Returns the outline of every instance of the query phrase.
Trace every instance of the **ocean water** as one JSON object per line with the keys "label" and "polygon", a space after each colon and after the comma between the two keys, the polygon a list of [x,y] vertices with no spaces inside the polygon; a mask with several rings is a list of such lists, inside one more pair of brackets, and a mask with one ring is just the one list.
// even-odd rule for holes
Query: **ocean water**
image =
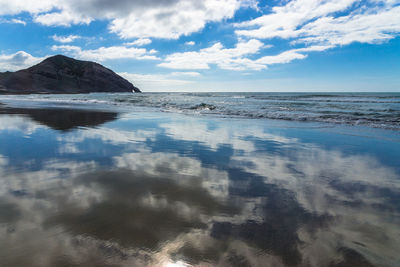
{"label": "ocean water", "polygon": [[362,125],[371,127],[400,130],[400,93],[152,93],[130,94],[95,94],[73,95],[41,95],[19,96],[0,96],[0,102],[10,102],[24,100],[47,106],[56,104],[68,106],[93,105],[105,108],[110,106],[114,106],[131,111],[155,111],[176,112],[188,114],[210,115],[215,116],[286,120],[312,122],[321,122],[334,124]]}
{"label": "ocean water", "polygon": [[[262,117],[223,113],[220,109],[245,110],[233,102],[246,102],[249,108],[273,100],[263,100],[268,94],[199,95],[173,94],[95,94],[72,96],[2,96],[0,108],[0,266],[36,267],[61,266],[334,266],[400,266],[400,135],[393,121],[385,127],[354,126],[349,122],[272,120]],[[362,103],[362,107],[397,106],[395,96],[380,97],[382,103]],[[312,95],[311,99],[335,98]]]}

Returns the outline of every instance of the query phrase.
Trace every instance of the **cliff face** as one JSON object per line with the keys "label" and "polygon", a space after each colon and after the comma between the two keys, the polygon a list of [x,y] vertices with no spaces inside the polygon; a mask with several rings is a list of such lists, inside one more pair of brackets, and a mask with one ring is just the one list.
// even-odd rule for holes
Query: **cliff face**
{"label": "cliff face", "polygon": [[40,63],[27,69],[21,70],[14,72],[6,72],[0,73],[0,94],[29,94],[33,93],[66,94],[79,93],[102,92],[140,92],[140,90],[134,86],[128,81],[109,69],[97,63],[77,60],[61,55],[57,55],[46,59]]}

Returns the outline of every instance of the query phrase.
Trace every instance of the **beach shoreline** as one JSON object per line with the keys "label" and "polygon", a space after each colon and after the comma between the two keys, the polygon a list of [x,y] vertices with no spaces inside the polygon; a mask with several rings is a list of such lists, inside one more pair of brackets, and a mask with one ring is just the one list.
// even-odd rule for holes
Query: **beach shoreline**
{"label": "beach shoreline", "polygon": [[[397,248],[400,244],[396,217],[400,212],[397,202],[400,192],[400,169],[397,156],[400,150],[399,132],[373,128],[262,119],[230,118],[173,113],[118,110],[82,109],[59,107],[27,106],[25,101],[24,107],[1,108],[0,116],[0,213],[5,215],[0,216],[0,264],[24,266],[29,259],[41,258],[41,266],[51,266],[57,263],[112,264],[120,266],[164,264],[178,262],[189,264],[232,264],[232,257],[239,257],[241,262],[258,266],[268,263],[278,266],[303,265],[313,262],[318,265],[339,264],[395,266],[398,262]],[[383,243],[379,236],[386,236],[388,240]],[[46,250],[35,249],[46,246]]]}

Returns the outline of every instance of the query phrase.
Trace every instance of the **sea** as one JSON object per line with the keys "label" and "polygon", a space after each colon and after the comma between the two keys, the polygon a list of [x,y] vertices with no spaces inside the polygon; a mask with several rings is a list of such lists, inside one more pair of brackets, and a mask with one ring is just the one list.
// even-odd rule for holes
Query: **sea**
{"label": "sea", "polygon": [[101,267],[160,266],[286,266],[339,267],[400,266],[400,93],[148,93],[96,94],[83,95],[36,95],[0,96],[0,266],[37,267],[70,266]]}
{"label": "sea", "polygon": [[117,94],[94,93],[90,94],[66,95],[42,95],[0,96],[0,102],[7,103],[14,101],[26,101],[31,104],[50,106],[48,105],[80,106],[97,106],[101,108],[118,107],[133,111],[151,111],[174,112],[191,114],[260,119],[288,120],[293,121],[330,123],[336,124],[359,125],[396,130],[400,130],[400,93],[143,93],[139,94],[125,93]]}

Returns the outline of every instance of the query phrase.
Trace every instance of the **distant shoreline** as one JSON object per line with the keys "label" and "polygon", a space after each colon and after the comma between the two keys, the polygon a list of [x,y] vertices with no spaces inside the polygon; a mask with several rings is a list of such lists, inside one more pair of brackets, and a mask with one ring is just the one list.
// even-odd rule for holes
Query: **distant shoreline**
{"label": "distant shoreline", "polygon": [[122,93],[100,93],[74,94],[40,94],[18,95],[0,95],[0,101],[7,105],[46,107],[68,107],[99,110],[104,109],[111,110],[115,109],[138,112],[148,111],[155,112],[181,113],[187,115],[270,120],[285,121],[292,121],[302,123],[322,123],[327,127],[338,125],[361,126],[366,127],[400,131],[400,93],[359,93],[355,94],[343,93],[248,93],[148,93],[144,94]]}

